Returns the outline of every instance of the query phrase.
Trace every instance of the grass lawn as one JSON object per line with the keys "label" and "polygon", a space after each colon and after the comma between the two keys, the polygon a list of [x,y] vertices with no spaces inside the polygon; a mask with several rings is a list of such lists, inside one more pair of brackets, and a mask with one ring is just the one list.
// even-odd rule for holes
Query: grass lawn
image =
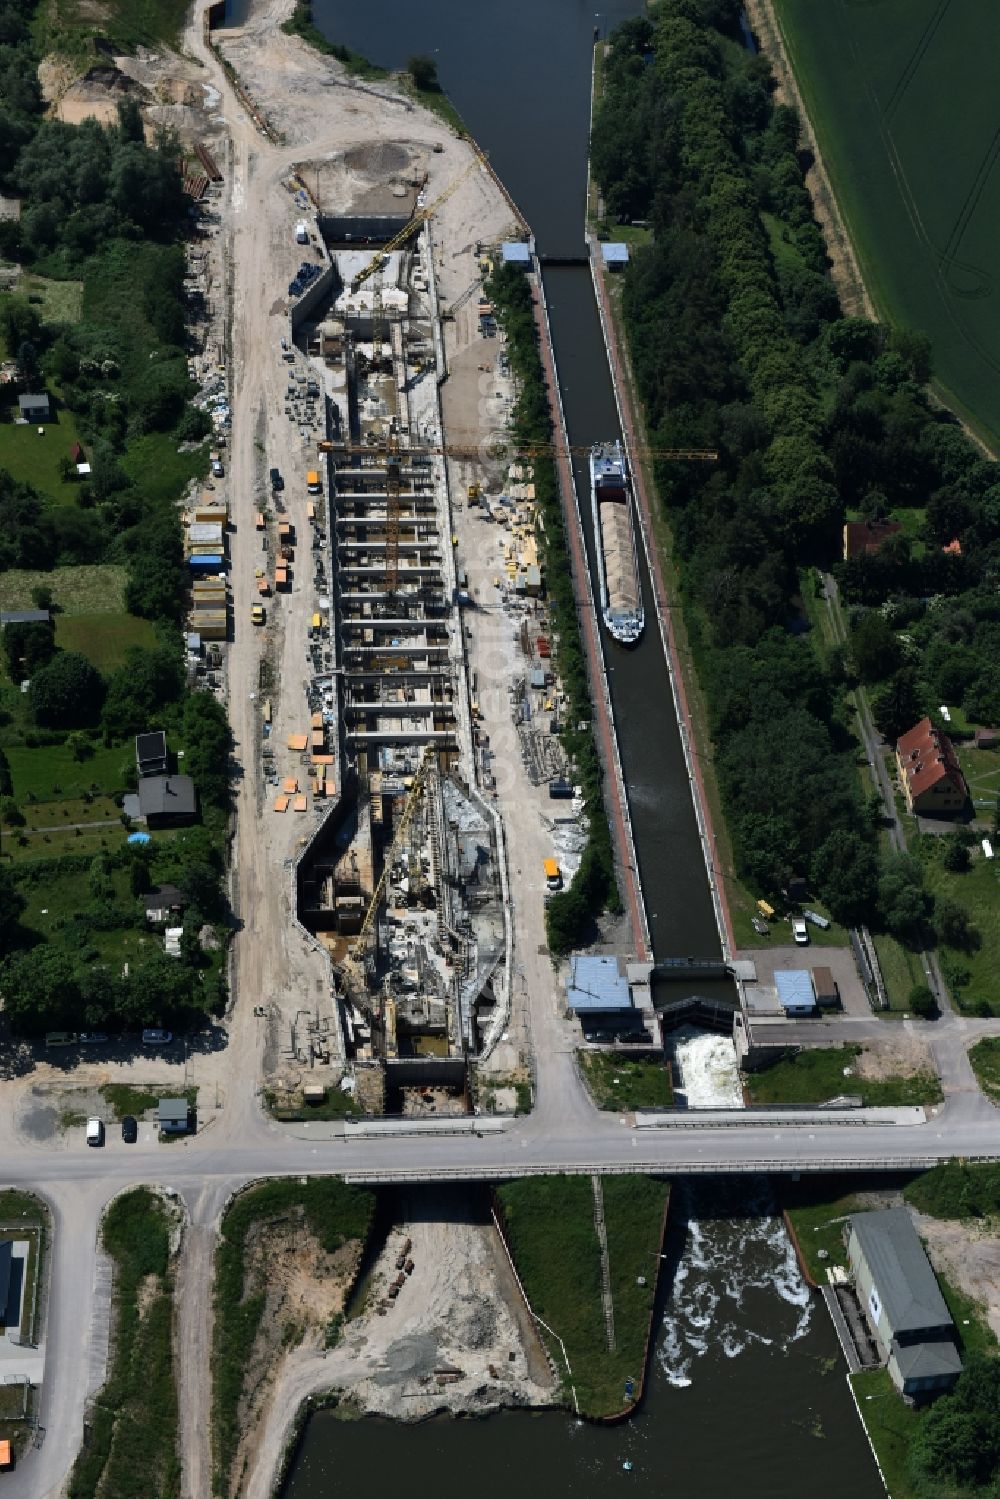
{"label": "grass lawn", "polygon": [[961,767],[966,778],[974,804],[978,810],[990,812],[995,808],[1000,791],[1000,751],[976,749],[973,745],[957,743],[955,747]]}
{"label": "grass lawn", "polygon": [[597,1107],[609,1110],[631,1110],[652,1107],[667,1107],[673,1103],[673,1093],[667,1068],[663,1061],[650,1058],[633,1058],[617,1054],[592,1051],[577,1051],[577,1058],[589,1090]]}
{"label": "grass lawn", "polygon": [[[860,1094],[868,1107],[917,1105],[941,1102],[942,1095],[938,1078],[927,1072],[872,1081],[856,1075],[855,1060],[862,1050],[858,1045],[809,1049],[760,1071],[748,1073],[745,1079],[754,1105],[818,1104],[843,1094]],[[853,1070],[845,1077],[846,1068]]]}
{"label": "grass lawn", "polygon": [[945,977],[954,998],[966,1010],[985,1005],[991,1014],[1000,1015],[1000,874],[997,861],[986,861],[978,849],[973,851],[973,866],[965,873],[956,874],[946,871],[937,857],[924,860],[925,883],[933,893],[950,896],[966,909],[982,941],[977,951],[966,953],[942,946],[940,952]]}
{"label": "grass lawn", "polygon": [[816,1195],[829,1189],[824,1183],[801,1182],[787,1189],[792,1195],[785,1205],[801,1251],[813,1280],[818,1284],[826,1283],[826,1269],[836,1264],[847,1268],[847,1252],[843,1234],[846,1219],[860,1208],[859,1201],[851,1194],[830,1198]]}
{"label": "grass lawn", "polygon": [[128,614],[116,613],[57,615],[55,635],[57,645],[63,649],[81,652],[102,672],[109,673],[122,664],[127,649],[133,645],[152,650],[156,645],[156,635],[152,622]]}
{"label": "grass lawn", "polygon": [[909,1475],[909,1449],[921,1420],[920,1413],[905,1403],[894,1387],[886,1369],[857,1372],[849,1376],[863,1420],[875,1449],[888,1491],[894,1499],[916,1499],[916,1492]]}
{"label": "grass lawn", "polygon": [[32,589],[42,586],[51,590],[54,602],[64,615],[90,614],[124,610],[124,594],[127,572],[124,566],[111,563],[57,568],[52,571],[10,570],[3,575],[0,593],[4,609],[33,608]]}
{"label": "grass lawn", "polygon": [[[10,766],[15,798],[19,803],[27,803],[33,798],[38,802],[78,798],[85,792],[113,794],[123,790],[123,768],[134,762],[134,752],[131,744],[109,748],[97,747],[92,756],[79,763],[65,745],[48,745],[40,747],[12,746],[5,750]],[[55,824],[60,820],[53,815],[51,822]]]}
{"label": "grass lawn", "polygon": [[22,809],[28,829],[35,830],[44,828],[64,830],[76,824],[87,824],[120,820],[120,810],[112,798],[105,796],[94,796],[90,800],[78,799],[68,799],[55,802],[38,802],[26,804]]}
{"label": "grass lawn", "polygon": [[19,277],[18,292],[32,300],[41,298],[40,304],[35,304],[43,323],[79,323],[82,311],[83,281],[56,280],[25,271]]}
{"label": "grass lawn", "polygon": [[[649,1315],[652,1308],[662,1221],[669,1190],[667,1183],[644,1177],[603,1178],[603,1186],[611,1288],[615,1314],[616,1352],[608,1351],[601,1291],[601,1257],[594,1221],[594,1198],[589,1177],[553,1177],[524,1179],[499,1188],[511,1252],[533,1310],[564,1342],[581,1411],[590,1415],[612,1414],[628,1404],[624,1383],[629,1376],[639,1385]],[[545,1335],[557,1367],[563,1372],[566,1366],[558,1343]],[[646,1279],[645,1287],[635,1284],[640,1276]]]}
{"label": "grass lawn", "polygon": [[909,1011],[908,999],[913,986],[925,984],[926,979],[916,954],[909,952],[895,939],[887,934],[871,934],[891,1009],[898,1012]]}
{"label": "grass lawn", "polygon": [[176,501],[191,480],[201,478],[208,472],[208,440],[193,451],[178,452],[176,440],[166,433],[149,433],[131,441],[120,461],[122,469],[141,489],[145,497],[150,500]]}
{"label": "grass lawn", "polygon": [[48,860],[69,855],[94,855],[101,851],[111,851],[119,848],[126,835],[124,827],[95,826],[87,829],[46,833],[32,832],[26,828],[10,831],[2,830],[3,854],[14,864],[29,864],[35,860]]}
{"label": "grass lawn", "polygon": [[990,1037],[981,1040],[969,1050],[969,1058],[980,1085],[986,1095],[995,1102],[1000,1102],[1000,1038]]}
{"label": "grass lawn", "polygon": [[642,246],[652,242],[652,230],[648,227],[631,224],[615,223],[609,226],[608,239],[613,242],[622,242],[634,247]]}
{"label": "grass lawn", "polygon": [[17,480],[29,483],[36,489],[61,504],[75,504],[81,486],[75,476],[68,482],[60,474],[60,460],[69,457],[70,449],[80,439],[72,413],[66,408],[53,402],[53,419],[43,426],[43,436],[39,436],[36,425],[15,425],[10,419],[0,421],[0,465]]}

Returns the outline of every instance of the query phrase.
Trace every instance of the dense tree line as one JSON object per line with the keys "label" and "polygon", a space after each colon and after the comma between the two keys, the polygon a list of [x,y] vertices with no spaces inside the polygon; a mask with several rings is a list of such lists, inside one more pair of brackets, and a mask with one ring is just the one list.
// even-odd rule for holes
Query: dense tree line
{"label": "dense tree line", "polygon": [[[579,869],[567,889],[551,897],[546,908],[546,928],[550,949],[561,956],[588,941],[592,933],[594,918],[606,907],[620,909],[610,830],[603,799],[602,770],[590,722],[593,713],[584,652],[568,559],[568,542],[554,463],[550,457],[532,459],[539,540],[553,629],[554,664],[569,704],[561,736],[583,790],[590,831]],[[530,287],[522,273],[511,267],[497,267],[486,287],[508,339],[507,349],[517,382],[517,399],[511,423],[518,440],[526,446],[550,443],[552,432],[550,411],[540,355]]]}
{"label": "dense tree line", "polygon": [[[872,819],[861,806],[842,691],[852,673],[870,683],[879,726],[892,733],[913,724],[926,700],[973,703],[990,719],[1000,682],[1000,611],[985,584],[1000,531],[1000,505],[993,496],[997,465],[980,460],[954,421],[928,402],[929,351],[923,338],[842,316],[802,173],[807,163],[794,110],[774,104],[769,63],[741,47],[739,0],[660,0],[648,15],[626,22],[613,33],[591,155],[609,216],[648,221],[653,241],[635,253],[622,290],[625,325],[652,446],[717,449],[714,467],[662,463],[656,472],[682,566],[685,611],[712,720],[719,776],[739,873],[757,890],[780,891],[791,875],[804,875],[843,920],[869,912],[880,886]],[[852,615],[851,650],[822,666],[801,624],[800,577],[810,565],[836,566]],[[919,547],[899,536],[871,555],[840,565],[841,530],[848,512],[879,519],[900,505],[926,506],[926,540]],[[941,549],[958,532],[962,555]]]}

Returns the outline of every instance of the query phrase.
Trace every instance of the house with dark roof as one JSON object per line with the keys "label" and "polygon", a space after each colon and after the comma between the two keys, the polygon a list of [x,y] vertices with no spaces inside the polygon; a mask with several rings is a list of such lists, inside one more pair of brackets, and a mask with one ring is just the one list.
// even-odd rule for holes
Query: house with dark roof
{"label": "house with dark roof", "polygon": [[166,739],[164,731],[150,731],[136,736],[135,742],[137,770],[140,777],[166,774],[168,766]]}
{"label": "house with dark roof", "polygon": [[919,1238],[905,1207],[852,1215],[849,1221],[848,1254],[858,1299],[894,1385],[905,1395],[912,1396],[951,1388],[961,1372],[962,1364],[956,1341],[955,1326]]}
{"label": "house with dark roof", "polygon": [[912,814],[931,816],[960,812],[966,806],[969,789],[950,741],[926,716],[915,727],[899,738],[896,747],[896,760],[906,805]]}
{"label": "house with dark roof", "polygon": [[175,913],[184,910],[184,897],[179,888],[171,884],[163,884],[143,895],[147,921],[155,924],[167,922]]}
{"label": "house with dark roof", "polygon": [[138,786],[138,800],[139,814],[149,828],[173,826],[193,820],[197,812],[197,802],[194,784],[190,777],[182,775],[148,776],[140,780]]}
{"label": "house with dark roof", "polygon": [[900,523],[892,521],[849,522],[844,525],[843,534],[843,555],[845,560],[866,553],[875,553],[889,537],[898,533],[902,528]]}
{"label": "house with dark roof", "polygon": [[18,397],[18,401],[20,416],[25,420],[32,423],[48,422],[51,416],[50,399],[46,392],[34,394],[23,394]]}

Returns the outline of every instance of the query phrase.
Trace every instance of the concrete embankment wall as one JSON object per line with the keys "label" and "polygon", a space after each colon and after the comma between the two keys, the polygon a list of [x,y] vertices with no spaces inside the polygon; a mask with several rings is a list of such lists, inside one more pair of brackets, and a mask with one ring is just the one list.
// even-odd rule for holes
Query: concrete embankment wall
{"label": "concrete embankment wall", "polygon": [[640,961],[649,961],[653,953],[619,749],[616,722],[605,675],[597,615],[578,494],[573,473],[566,422],[544,288],[537,257],[533,261],[540,313],[540,334],[544,342],[543,361],[552,373],[549,396],[556,442],[565,456],[557,455],[555,464],[562,497],[567,529],[573,543],[579,591],[578,607],[588,612],[588,621],[583,621],[582,638],[588,661],[591,692],[595,713],[604,720],[605,732],[594,735],[604,767],[607,795],[613,785],[619,817],[614,816],[615,807],[607,806],[609,820],[618,848],[618,876],[626,888],[626,904],[631,920],[635,950]]}

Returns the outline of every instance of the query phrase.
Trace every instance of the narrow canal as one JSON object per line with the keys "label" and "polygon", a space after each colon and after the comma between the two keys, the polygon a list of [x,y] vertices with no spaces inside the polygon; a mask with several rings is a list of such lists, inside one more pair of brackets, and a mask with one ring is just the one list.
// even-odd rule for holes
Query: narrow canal
{"label": "narrow canal", "polygon": [[[739,1490],[752,1496],[874,1499],[883,1492],[847,1389],[842,1358],[825,1311],[803,1282],[764,1183],[679,1185],[674,1197],[659,1335],[645,1406],[638,1418],[618,1428],[587,1427],[561,1414],[504,1413],[483,1421],[436,1420],[417,1427],[383,1421],[344,1422],[328,1411],[311,1418],[282,1499],[311,1499],[366,1490],[433,1493],[440,1499],[507,1499],[513,1493],[594,1499],[618,1488],[651,1499],[670,1487],[722,1499]],[[635,0],[614,0],[599,10],[581,0],[510,0],[503,6],[470,5],[463,0],[371,0],[363,7],[340,0],[313,0],[314,19],[329,36],[385,65],[399,68],[418,51],[435,56],[441,80],[531,223],[541,253],[563,256],[582,254],[591,51],[595,25],[605,32],[640,8]],[[656,956],[719,951],[668,682],[644,569],[648,630],[636,652],[608,654],[609,673]],[[617,415],[588,270],[568,267],[548,270],[546,283],[570,440],[583,446],[618,433]],[[589,533],[588,483],[584,466],[576,472]]]}

